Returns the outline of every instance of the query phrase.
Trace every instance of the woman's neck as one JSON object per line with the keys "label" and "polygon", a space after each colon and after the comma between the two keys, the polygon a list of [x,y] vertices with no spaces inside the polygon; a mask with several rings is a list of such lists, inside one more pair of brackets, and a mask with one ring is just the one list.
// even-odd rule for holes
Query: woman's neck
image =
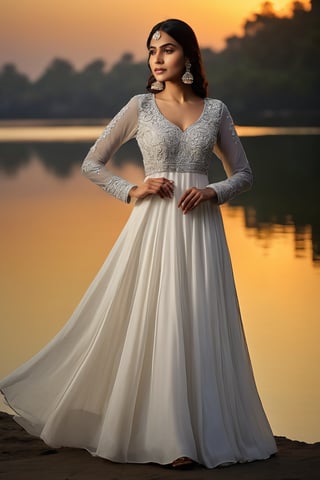
{"label": "woman's neck", "polygon": [[201,100],[193,91],[190,85],[179,84],[171,82],[167,82],[164,90],[156,94],[157,99],[161,101],[168,101],[177,103],[182,104],[187,102]]}

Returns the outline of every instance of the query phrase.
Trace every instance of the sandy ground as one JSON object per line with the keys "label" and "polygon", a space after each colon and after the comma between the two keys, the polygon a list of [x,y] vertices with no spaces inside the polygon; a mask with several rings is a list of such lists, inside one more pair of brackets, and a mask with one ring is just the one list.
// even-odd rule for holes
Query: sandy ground
{"label": "sandy ground", "polygon": [[209,470],[199,466],[187,471],[174,471],[170,468],[152,464],[117,464],[92,456],[84,450],[65,448],[53,449],[45,445],[42,441],[27,434],[20,426],[15,423],[10,415],[0,412],[0,480],[131,480],[135,479],[144,480],[160,480],[164,479],[181,480],[204,480],[208,479],[239,480],[320,480],[320,442],[311,445],[302,442],[292,441],[284,437],[276,437],[279,450],[277,455],[268,460],[255,462],[247,464]]}

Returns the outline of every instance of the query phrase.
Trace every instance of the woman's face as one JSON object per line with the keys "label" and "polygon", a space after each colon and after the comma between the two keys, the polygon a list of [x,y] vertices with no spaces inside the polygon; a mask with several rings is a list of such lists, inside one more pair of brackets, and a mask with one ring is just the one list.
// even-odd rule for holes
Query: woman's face
{"label": "woman's face", "polygon": [[185,70],[185,58],[183,50],[180,44],[177,43],[171,36],[160,30],[160,38],[156,39],[152,38],[150,43],[149,52],[149,65],[153,75],[157,81],[168,82],[181,82],[181,77]]}

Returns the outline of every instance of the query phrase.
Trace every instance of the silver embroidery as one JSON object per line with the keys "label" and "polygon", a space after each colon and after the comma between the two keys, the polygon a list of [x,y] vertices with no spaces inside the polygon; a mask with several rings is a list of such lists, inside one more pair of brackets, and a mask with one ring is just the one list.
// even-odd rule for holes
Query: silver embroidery
{"label": "silver embroidery", "polygon": [[142,95],[139,116],[139,127],[137,136],[137,140],[142,153],[146,175],[150,175],[155,173],[168,171],[183,172],[208,173],[208,161],[216,141],[219,128],[223,105],[221,101],[210,99],[205,99],[204,109],[201,117],[184,131],[169,121],[162,115],[157,106],[153,94]]}
{"label": "silver embroidery", "polygon": [[228,110],[226,116],[228,123],[228,128],[230,132],[233,139],[234,143],[240,143],[240,140],[236,131],[233,119],[230,114]]}
{"label": "silver embroidery", "polygon": [[90,158],[86,158],[83,163],[81,168],[83,173],[87,174],[89,173],[96,174],[100,174],[102,167],[103,169],[104,164],[94,164]]}
{"label": "silver embroidery", "polygon": [[131,132],[130,138],[136,136],[142,155],[146,175],[172,171],[177,172],[190,172],[207,174],[209,165],[222,123],[223,113],[225,113],[225,127],[230,133],[231,141],[236,151],[230,154],[228,159],[231,175],[228,179],[209,185],[217,191],[219,203],[226,201],[242,191],[250,187],[252,179],[251,170],[244,153],[230,114],[222,102],[218,100],[206,98],[204,102],[204,109],[199,119],[183,131],[164,117],[158,108],[153,94],[142,94],[133,98],[128,116],[118,130],[118,122],[128,110],[129,104],[122,109],[108,125],[90,150],[82,165],[82,172],[108,193],[126,202],[131,200],[128,196],[130,190],[134,185],[111,173],[105,165],[109,158],[108,150],[109,146],[108,137],[112,133],[114,147],[120,147],[123,140],[122,133],[130,124]]}
{"label": "silver embroidery", "polygon": [[128,200],[128,196],[130,189],[134,186],[123,179],[122,178],[115,175],[112,175],[112,176],[105,184],[102,188],[108,193],[117,198],[125,202],[129,201]]}
{"label": "silver embroidery", "polygon": [[92,153],[93,151],[94,153],[98,144],[98,143],[105,139],[116,125],[120,119],[121,119],[128,109],[128,104],[123,107],[107,126],[91,148]]}

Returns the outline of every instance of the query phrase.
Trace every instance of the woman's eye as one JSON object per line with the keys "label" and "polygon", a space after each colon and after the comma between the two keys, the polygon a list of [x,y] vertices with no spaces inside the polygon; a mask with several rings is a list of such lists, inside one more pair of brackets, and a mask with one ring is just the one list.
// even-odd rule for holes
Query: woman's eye
{"label": "woman's eye", "polygon": [[173,51],[172,49],[166,49],[165,52],[166,53],[170,54],[174,52]]}
{"label": "woman's eye", "polygon": [[155,51],[154,50],[150,50],[149,53],[150,56],[155,54]]}

